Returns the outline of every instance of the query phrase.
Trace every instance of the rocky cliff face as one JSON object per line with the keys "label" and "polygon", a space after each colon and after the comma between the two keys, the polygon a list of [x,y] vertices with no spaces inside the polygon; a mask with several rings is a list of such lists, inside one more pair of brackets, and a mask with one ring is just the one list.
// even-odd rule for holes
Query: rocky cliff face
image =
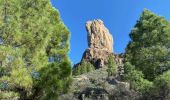
{"label": "rocky cliff face", "polygon": [[89,62],[90,62],[97,68],[105,67],[103,66],[107,63],[108,57],[108,56],[113,55],[113,38],[109,31],[108,30],[105,26],[102,20],[92,20],[94,21],[89,21],[86,23],[86,27],[88,34],[87,36],[88,40],[88,47],[90,48],[87,48],[83,55],[82,59],[84,59]]}
{"label": "rocky cliff face", "polygon": [[101,20],[92,20],[94,21],[89,21],[86,23],[86,27],[88,34],[88,44],[89,48],[98,49],[106,50],[107,51],[111,53],[113,52],[113,38],[109,31],[108,30],[104,25],[103,21]]}

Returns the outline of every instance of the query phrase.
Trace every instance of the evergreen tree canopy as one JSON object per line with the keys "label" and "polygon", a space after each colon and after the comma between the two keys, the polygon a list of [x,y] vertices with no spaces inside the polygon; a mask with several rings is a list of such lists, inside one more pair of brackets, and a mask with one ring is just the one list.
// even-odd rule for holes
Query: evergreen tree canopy
{"label": "evergreen tree canopy", "polygon": [[140,18],[137,22],[135,26],[131,32],[130,35],[131,40],[128,45],[126,49],[126,61],[129,61],[133,65],[139,70],[141,70],[144,75],[146,79],[152,80],[157,76],[161,74],[169,69],[170,69],[170,45],[170,23],[162,17],[156,15],[148,10],[145,9]]}
{"label": "evergreen tree canopy", "polygon": [[[59,15],[58,11],[52,7],[49,0],[5,0],[0,0],[0,64],[1,62],[0,69],[0,91],[2,91],[0,98],[3,98],[3,94],[7,93],[11,94],[11,92],[17,95],[21,99],[34,98],[38,97],[43,96],[43,98],[48,97],[55,98],[59,93],[63,93],[65,88],[58,89],[59,83],[61,87],[64,87],[70,79],[69,78],[71,71],[71,65],[67,55],[69,48],[69,31],[62,22]],[[44,88],[40,87],[44,84]],[[45,81],[47,83],[41,83]],[[36,91],[35,95],[33,91]],[[44,77],[44,72],[46,74]],[[39,87],[39,83],[41,84]]]}
{"label": "evergreen tree canopy", "polygon": [[95,68],[91,63],[86,61],[83,59],[81,63],[77,66],[73,68],[72,74],[76,76],[79,75],[93,71]]}
{"label": "evergreen tree canopy", "polygon": [[154,82],[155,83],[152,89],[151,88],[151,93],[150,91],[152,98],[153,96],[155,100],[156,99],[169,100],[170,98],[170,71],[168,71],[164,73],[155,79]]}
{"label": "evergreen tree canopy", "polygon": [[108,66],[107,73],[108,71],[108,76],[115,76],[117,73],[117,66],[115,61],[114,60],[113,56],[109,56],[108,61],[107,68]]}

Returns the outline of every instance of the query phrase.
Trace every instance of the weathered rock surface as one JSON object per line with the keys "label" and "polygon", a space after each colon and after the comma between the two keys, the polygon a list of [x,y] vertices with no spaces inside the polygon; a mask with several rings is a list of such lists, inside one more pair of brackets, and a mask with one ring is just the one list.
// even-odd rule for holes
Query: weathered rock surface
{"label": "weathered rock surface", "polygon": [[116,77],[112,77],[108,78],[108,75],[107,68],[96,69],[95,71],[80,75],[73,78],[73,83],[71,87],[70,91],[68,94],[64,94],[60,96],[60,100],[139,100],[138,98],[138,94],[132,90],[130,90],[130,84],[126,82],[122,82],[118,80],[117,79]]}
{"label": "weathered rock surface", "polygon": [[97,68],[105,67],[103,66],[107,63],[108,57],[108,56],[113,55],[113,38],[109,31],[108,30],[104,25],[103,21],[101,20],[92,20],[94,21],[89,21],[86,23],[86,27],[88,34],[87,36],[88,40],[88,44],[89,48],[87,49],[86,50],[83,55],[82,59],[84,59],[89,62],[90,62]]}
{"label": "weathered rock surface", "polygon": [[109,31],[108,30],[104,25],[103,21],[101,20],[96,20],[92,21],[88,21],[86,24],[86,28],[88,33],[88,44],[89,48],[93,48],[105,50],[111,53],[112,51],[113,53],[113,38]]}

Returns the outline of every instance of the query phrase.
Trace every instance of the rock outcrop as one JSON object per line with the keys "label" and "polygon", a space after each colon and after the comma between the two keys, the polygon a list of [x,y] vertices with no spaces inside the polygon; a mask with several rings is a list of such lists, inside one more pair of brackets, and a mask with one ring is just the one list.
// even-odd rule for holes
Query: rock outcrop
{"label": "rock outcrop", "polygon": [[71,93],[61,95],[59,100],[138,100],[139,97],[137,93],[130,89],[130,85],[129,83],[120,81],[115,78],[108,78],[108,75],[107,68],[101,68],[94,71],[84,74],[75,77],[74,76],[72,85],[70,88]]}
{"label": "rock outcrop", "polygon": [[112,36],[108,30],[104,25],[103,21],[101,20],[96,20],[92,21],[88,21],[86,24],[86,28],[88,33],[88,44],[89,48],[94,48],[102,50],[105,50],[111,53],[113,52],[113,40]]}
{"label": "rock outcrop", "polygon": [[94,21],[89,21],[86,23],[86,27],[88,34],[87,39],[88,37],[88,47],[90,48],[86,49],[86,50],[83,55],[82,59],[84,59],[89,62],[90,62],[97,68],[105,67],[103,66],[107,63],[108,57],[108,56],[113,55],[113,38],[109,31],[104,25],[103,21],[101,20],[92,20]]}
{"label": "rock outcrop", "polygon": [[[92,63],[96,68],[97,69],[77,76],[73,76],[73,82],[71,87],[70,88],[71,92],[70,93],[61,95],[60,98],[62,100],[139,100],[139,96],[140,97],[138,93],[130,89],[130,85],[128,82],[124,82],[122,81],[122,77],[124,74],[124,54],[114,54],[113,51],[113,40],[112,36],[108,30],[104,25],[104,23],[100,20],[95,20],[91,21],[86,22],[86,28],[88,33],[87,38],[88,36],[88,47],[84,53],[82,59],[86,60],[88,62]],[[109,75],[107,65],[105,68],[105,66],[108,62],[108,60],[109,56],[113,56],[117,69],[117,74],[114,76],[107,76]],[[75,65],[73,70],[77,70],[76,69],[81,62],[79,64]]]}

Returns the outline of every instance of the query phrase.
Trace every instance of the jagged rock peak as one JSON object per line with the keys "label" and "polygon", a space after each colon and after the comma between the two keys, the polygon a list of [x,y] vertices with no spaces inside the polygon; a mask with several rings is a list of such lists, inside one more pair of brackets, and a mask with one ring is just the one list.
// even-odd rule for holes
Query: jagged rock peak
{"label": "jagged rock peak", "polygon": [[103,50],[107,50],[109,52],[113,52],[113,38],[109,31],[105,26],[103,21],[99,19],[95,20],[89,21],[86,23],[86,27],[88,34],[88,44],[89,48],[98,48]]}
{"label": "jagged rock peak", "polygon": [[88,45],[89,46],[84,53],[82,59],[86,59],[85,60],[92,63],[96,68],[100,68],[105,66],[107,64],[108,58],[109,56],[113,55],[113,38],[109,31],[105,26],[103,21],[98,19],[99,20],[96,20],[88,21],[86,24],[87,33]]}

